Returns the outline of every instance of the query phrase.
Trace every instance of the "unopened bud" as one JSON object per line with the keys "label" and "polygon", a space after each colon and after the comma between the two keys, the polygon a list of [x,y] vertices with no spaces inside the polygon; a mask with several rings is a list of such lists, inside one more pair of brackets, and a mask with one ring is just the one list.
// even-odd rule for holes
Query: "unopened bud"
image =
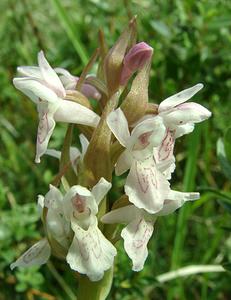
{"label": "unopened bud", "polygon": [[129,51],[124,58],[120,84],[125,85],[129,79],[133,74],[135,72],[141,69],[144,65],[152,56],[153,52],[153,48],[144,42],[140,42],[132,47]]}
{"label": "unopened bud", "polygon": [[112,96],[118,89],[120,85],[120,82],[121,74],[123,66],[123,62],[127,48],[135,34],[136,30],[136,20],[134,17],[130,22],[128,28],[126,28],[119,38],[115,44],[109,51],[105,59],[104,67],[107,86],[109,96]]}

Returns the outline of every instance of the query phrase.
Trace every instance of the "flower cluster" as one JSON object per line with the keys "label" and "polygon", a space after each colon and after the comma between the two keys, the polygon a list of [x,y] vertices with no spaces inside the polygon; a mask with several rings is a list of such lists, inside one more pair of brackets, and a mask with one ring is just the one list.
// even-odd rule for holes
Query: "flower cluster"
{"label": "flower cluster", "polygon": [[[47,195],[38,197],[38,207],[45,229],[46,237],[35,244],[16,261],[11,265],[12,269],[17,266],[23,267],[46,263],[51,254],[66,261],[73,270],[86,275],[93,281],[101,280],[105,271],[112,267],[116,253],[114,234],[116,226],[106,225],[115,223],[127,225],[121,230],[121,236],[124,241],[124,249],[132,261],[134,271],[140,271],[143,267],[148,254],[147,245],[154,228],[154,224],[158,217],[168,215],[189,201],[199,199],[199,193],[175,191],[171,189],[170,180],[175,168],[174,143],[176,139],[193,131],[195,124],[205,120],[211,116],[210,111],[195,102],[186,102],[204,87],[200,83],[166,99],[158,105],[149,102],[148,93],[149,74],[153,50],[150,46],[143,42],[135,43],[135,22],[133,19],[113,47],[105,54],[105,45],[100,45],[100,58],[97,76],[87,75],[90,66],[95,62],[92,58],[79,78],[72,75],[66,70],[61,68],[52,69],[41,51],[38,55],[38,67],[18,67],[20,77],[14,78],[14,85],[31,99],[37,106],[39,121],[35,162],[39,163],[43,154],[48,154],[60,159],[60,166],[63,166],[62,157],[67,156],[69,161],[58,176],[57,186],[51,185]],[[79,137],[81,145],[81,151],[71,145],[70,139],[61,152],[54,149],[47,149],[56,122],[63,122],[75,125],[82,132]],[[125,194],[113,204],[106,196],[109,190],[114,188],[111,183],[114,170],[117,177],[127,172],[124,187]],[[90,99],[97,100],[97,113],[93,111]]]}

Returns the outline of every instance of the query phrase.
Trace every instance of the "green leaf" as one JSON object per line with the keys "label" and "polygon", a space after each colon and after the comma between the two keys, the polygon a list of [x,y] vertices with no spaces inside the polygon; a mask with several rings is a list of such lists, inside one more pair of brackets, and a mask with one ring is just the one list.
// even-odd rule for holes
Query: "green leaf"
{"label": "green leaf", "polygon": [[167,25],[161,21],[151,21],[150,24],[153,29],[157,31],[157,32],[165,37],[168,37],[168,39],[171,35],[171,33]]}
{"label": "green leaf", "polygon": [[230,213],[231,213],[231,202],[226,201],[221,199],[219,199],[218,202],[222,207]]}
{"label": "green leaf", "polygon": [[222,139],[220,137],[217,142],[217,156],[220,163],[220,164],[222,171],[227,178],[231,180],[231,165],[228,160],[226,156],[224,145],[224,143]]}
{"label": "green leaf", "polygon": [[221,226],[221,230],[222,228],[223,230],[231,232],[231,227],[225,226]]}

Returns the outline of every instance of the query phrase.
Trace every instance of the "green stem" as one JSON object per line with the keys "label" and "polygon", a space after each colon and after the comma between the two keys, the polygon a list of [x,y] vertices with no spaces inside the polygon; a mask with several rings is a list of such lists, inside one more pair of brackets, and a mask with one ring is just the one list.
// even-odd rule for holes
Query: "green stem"
{"label": "green stem", "polygon": [[73,292],[70,287],[66,284],[65,280],[60,275],[55,268],[53,264],[49,261],[47,264],[47,266],[49,270],[62,288],[65,292],[68,297],[68,299],[73,300],[75,300],[75,296]]}
{"label": "green stem", "polygon": [[77,298],[79,300],[105,300],[107,297],[110,291],[112,283],[113,277],[113,268],[112,268],[105,272],[104,276],[100,281],[94,282],[90,281],[87,277],[82,275],[79,280],[79,285],[78,289]]}

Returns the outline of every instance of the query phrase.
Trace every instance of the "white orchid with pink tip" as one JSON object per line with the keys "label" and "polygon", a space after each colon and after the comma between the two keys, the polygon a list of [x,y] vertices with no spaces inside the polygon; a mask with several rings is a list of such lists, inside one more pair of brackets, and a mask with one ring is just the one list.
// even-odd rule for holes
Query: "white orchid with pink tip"
{"label": "white orchid with pink tip", "polygon": [[18,71],[21,77],[14,78],[13,82],[16,88],[18,89],[28,96],[37,106],[39,118],[39,122],[37,136],[36,156],[35,160],[38,164],[42,155],[46,152],[48,144],[54,129],[56,122],[62,122],[79,124],[96,127],[99,121],[99,116],[87,107],[72,101],[65,100],[66,95],[66,91],[60,79],[56,73],[51,67],[47,61],[42,51],[38,55],[38,63],[39,67],[19,67]]}

